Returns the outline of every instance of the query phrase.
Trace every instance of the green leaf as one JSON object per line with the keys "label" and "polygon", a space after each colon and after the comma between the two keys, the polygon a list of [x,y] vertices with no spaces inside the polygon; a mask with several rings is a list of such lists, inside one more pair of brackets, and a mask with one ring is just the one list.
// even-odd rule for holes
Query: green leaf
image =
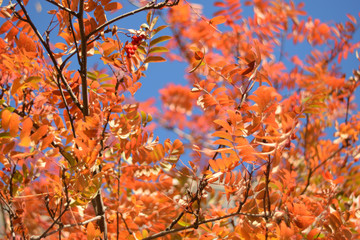
{"label": "green leaf", "polygon": [[192,69],[188,72],[191,73],[195,71],[198,67],[205,65],[205,62],[204,64],[203,59],[201,59],[197,65]]}
{"label": "green leaf", "polygon": [[158,56],[150,56],[146,58],[144,62],[144,63],[155,62],[163,62],[167,60],[162,57]]}
{"label": "green leaf", "polygon": [[150,47],[162,42],[166,41],[172,38],[171,36],[161,36],[161,37],[154,39],[150,42]]}
{"label": "green leaf", "polygon": [[151,122],[153,118],[152,117],[149,113],[148,115],[147,122]]}
{"label": "green leaf", "polygon": [[169,50],[165,47],[153,47],[155,48],[151,48],[149,52],[150,53],[148,54],[153,53],[168,52]]}
{"label": "green leaf", "polygon": [[102,84],[101,87],[106,88],[113,88],[116,86],[113,84]]}
{"label": "green leaf", "polygon": [[39,89],[39,85],[38,83],[43,79],[39,76],[32,76],[28,78],[25,81],[26,84],[22,87],[25,88],[29,86],[33,86],[32,87],[37,90]]}
{"label": "green leaf", "polygon": [[181,220],[179,220],[178,223],[180,226],[186,227],[191,225],[191,223],[188,223]]}
{"label": "green leaf", "polygon": [[98,80],[97,79],[97,76],[93,73],[91,72],[87,72],[87,74],[88,78],[94,81]]}
{"label": "green leaf", "polygon": [[11,136],[9,132],[2,132],[4,133],[0,133],[0,138],[11,138]]}
{"label": "green leaf", "polygon": [[155,17],[152,21],[150,25],[150,30],[152,30],[157,22],[159,17],[158,15],[157,17]]}
{"label": "green leaf", "polygon": [[140,113],[142,121],[142,123],[145,123],[147,118],[147,116],[145,112],[143,111],[140,112]]}
{"label": "green leaf", "polygon": [[149,11],[146,17],[148,25],[152,24],[150,23],[152,14],[152,11]]}
{"label": "green leaf", "polygon": [[151,37],[152,37],[160,31],[168,27],[167,25],[163,25],[161,26],[160,26],[155,29],[151,32]]}
{"label": "green leaf", "polygon": [[139,47],[138,45],[137,51],[145,55],[146,55],[146,52],[144,47],[140,45]]}

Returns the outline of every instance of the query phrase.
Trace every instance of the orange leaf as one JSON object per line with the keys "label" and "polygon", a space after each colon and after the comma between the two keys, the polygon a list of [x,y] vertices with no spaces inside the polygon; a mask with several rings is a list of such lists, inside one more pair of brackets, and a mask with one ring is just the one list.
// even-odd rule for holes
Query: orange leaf
{"label": "orange leaf", "polygon": [[38,141],[47,133],[48,127],[47,125],[45,125],[41,126],[33,135],[32,133],[31,139],[34,141]]}
{"label": "orange leaf", "polygon": [[296,216],[294,221],[298,228],[299,227],[300,229],[304,229],[308,227],[309,226],[314,222],[315,218],[314,216]]}
{"label": "orange leaf", "polygon": [[9,126],[9,122],[12,114],[9,110],[5,109],[4,112],[3,110],[1,115],[2,121],[2,128],[5,130],[7,130]]}
{"label": "orange leaf", "polygon": [[16,114],[12,114],[9,125],[10,133],[10,134],[12,137],[16,137],[17,133],[19,129],[20,120],[18,115]]}
{"label": "orange leaf", "polygon": [[293,230],[290,226],[289,228],[283,220],[280,224],[280,236],[286,238],[291,238],[289,237],[293,236],[294,231]]}
{"label": "orange leaf", "polygon": [[214,124],[215,123],[219,125],[225,129],[226,131],[231,132],[232,132],[232,129],[228,122],[220,119],[216,119],[218,120],[214,120]]}
{"label": "orange leaf", "polygon": [[6,21],[0,28],[0,34],[2,34],[8,31],[12,26],[12,25],[11,21]]}
{"label": "orange leaf", "polygon": [[96,229],[92,222],[90,222],[89,224],[88,222],[86,233],[87,231],[87,240],[92,240],[100,236],[101,233],[99,229]]}
{"label": "orange leaf", "polygon": [[214,137],[217,137],[229,140],[229,141],[233,141],[233,139],[232,135],[224,131],[217,131],[211,135]]}
{"label": "orange leaf", "polygon": [[223,23],[227,21],[225,20],[227,20],[225,16],[217,16],[213,18],[208,22],[213,25],[218,25]]}
{"label": "orange leaf", "polygon": [[20,136],[20,138],[27,137],[30,135],[33,125],[33,123],[31,119],[30,118],[26,118],[22,123],[22,130]]}
{"label": "orange leaf", "polygon": [[320,232],[320,230],[315,228],[316,229],[313,229],[308,233],[307,238],[309,240],[315,239],[319,234]]}
{"label": "orange leaf", "polygon": [[21,138],[21,140],[19,144],[19,146],[25,147],[29,147],[31,142],[31,138],[28,136],[24,136],[26,137]]}
{"label": "orange leaf", "polygon": [[22,129],[20,134],[20,138],[21,142],[19,144],[20,146],[27,147],[30,145],[31,141],[30,134],[32,129],[33,123],[31,119],[30,118],[26,118],[23,122],[22,125]]}
{"label": "orange leaf", "polygon": [[232,143],[230,141],[223,139],[218,139],[214,141],[214,144],[217,145],[222,145],[227,146],[231,148],[232,148],[234,147]]}
{"label": "orange leaf", "polygon": [[43,150],[47,148],[53,140],[54,138],[54,136],[55,135],[51,134],[47,136],[42,140],[41,150]]}
{"label": "orange leaf", "polygon": [[355,24],[357,23],[357,21],[355,17],[350,14],[346,14],[349,19]]}
{"label": "orange leaf", "polygon": [[330,28],[325,24],[324,23],[320,24],[317,28],[317,30],[320,34],[324,35],[326,35],[330,32]]}
{"label": "orange leaf", "polygon": [[216,162],[219,167],[221,171],[224,171],[226,167],[226,166],[223,159],[217,159]]}
{"label": "orange leaf", "polygon": [[217,162],[211,159],[209,160],[209,164],[214,171],[217,172],[219,171],[219,168],[217,164],[215,163]]}
{"label": "orange leaf", "polygon": [[322,173],[322,174],[325,180],[329,182],[331,182],[333,179],[333,177],[330,172],[326,171],[328,172]]}

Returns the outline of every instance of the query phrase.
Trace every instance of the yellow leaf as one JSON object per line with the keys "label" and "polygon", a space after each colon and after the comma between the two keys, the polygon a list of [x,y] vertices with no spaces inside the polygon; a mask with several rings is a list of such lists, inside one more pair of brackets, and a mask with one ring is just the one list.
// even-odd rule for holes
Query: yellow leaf
{"label": "yellow leaf", "polygon": [[19,144],[19,146],[25,147],[29,147],[31,142],[31,140],[30,136],[26,136],[22,138]]}
{"label": "yellow leaf", "polygon": [[166,61],[163,57],[159,56],[151,56],[147,57],[145,61],[144,62],[144,63],[155,62],[162,62]]}

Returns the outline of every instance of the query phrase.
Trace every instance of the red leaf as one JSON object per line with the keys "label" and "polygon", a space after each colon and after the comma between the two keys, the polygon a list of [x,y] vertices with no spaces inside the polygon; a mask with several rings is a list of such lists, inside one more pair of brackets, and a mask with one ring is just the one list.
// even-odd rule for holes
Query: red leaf
{"label": "red leaf", "polygon": [[120,3],[116,2],[113,2],[106,4],[104,8],[105,11],[109,11],[114,12],[122,8],[122,5]]}

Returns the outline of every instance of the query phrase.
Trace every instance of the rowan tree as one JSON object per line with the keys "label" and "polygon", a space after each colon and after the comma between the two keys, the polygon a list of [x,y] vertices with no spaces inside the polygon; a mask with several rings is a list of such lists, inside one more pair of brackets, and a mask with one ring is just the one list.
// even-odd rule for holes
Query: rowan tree
{"label": "rowan tree", "polygon": [[[347,22],[326,23],[307,15],[302,3],[262,0],[253,1],[223,0],[214,3],[218,11],[210,18],[202,14],[200,5],[184,0],[132,1],[134,8],[126,13],[118,1],[106,0],[42,0],[42,4],[52,9],[45,13],[51,18],[44,31],[33,21],[37,16],[29,10],[29,0],[1,1],[0,75],[1,91],[0,161],[3,168],[0,174],[0,201],[4,223],[2,237],[6,239],[308,239],[356,239],[360,237],[359,145],[360,113],[355,97],[359,85],[360,67],[351,74],[341,71],[342,61],[348,57],[359,64],[357,31],[359,16],[347,15]],[[171,83],[152,96],[159,96],[160,102],[137,100],[136,95],[146,77],[146,70],[167,60],[184,62],[189,66],[184,73],[187,85]],[[305,57],[287,52],[285,42],[297,45],[306,42],[312,47]],[[121,26],[128,18],[141,12],[147,13],[142,24],[129,29]],[[179,137],[170,139],[154,135],[161,129],[174,132]],[[244,6],[252,6],[253,12],[247,18],[241,13]],[[163,34],[165,27],[171,32],[170,36]]]}

